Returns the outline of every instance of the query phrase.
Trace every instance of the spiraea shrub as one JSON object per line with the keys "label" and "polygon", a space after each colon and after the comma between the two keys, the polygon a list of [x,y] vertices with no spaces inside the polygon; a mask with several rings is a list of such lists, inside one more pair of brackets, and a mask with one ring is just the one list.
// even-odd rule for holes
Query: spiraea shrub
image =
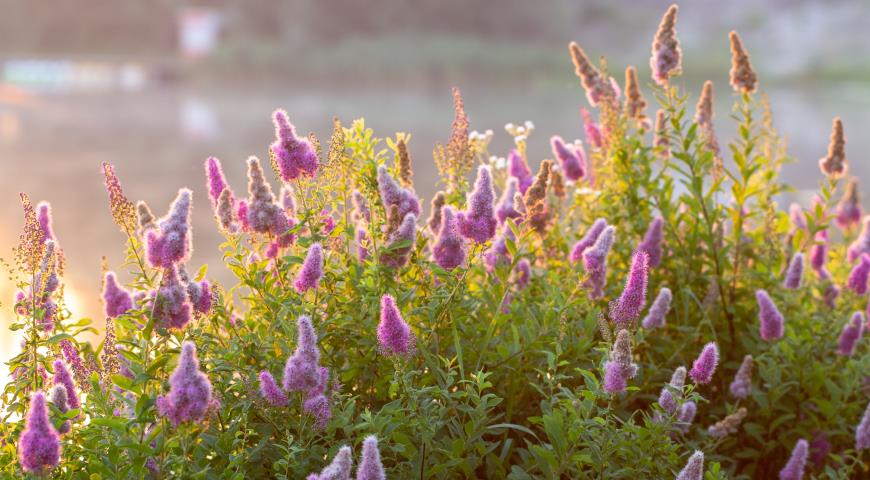
{"label": "spiraea shrub", "polygon": [[[12,329],[23,335],[22,351],[8,363],[12,374],[2,394],[0,469],[4,477],[77,478],[383,479],[436,478],[586,479],[867,478],[870,473],[870,347],[865,339],[870,251],[870,216],[862,218],[858,185],[849,175],[843,123],[834,119],[829,151],[819,160],[819,187],[810,204],[782,206],[781,168],[789,161],[746,47],[732,31],[730,85],[705,84],[697,102],[681,85],[682,56],[677,31],[677,6],[668,9],[652,42],[651,80],[627,66],[623,85],[574,42],[567,49],[587,98],[582,141],[552,136],[552,159],[529,159],[526,146],[534,124],[506,125],[517,147],[509,152],[489,152],[490,133],[471,132],[458,89],[451,137],[433,150],[442,188],[429,203],[417,196],[408,134],[380,138],[359,119],[347,126],[336,120],[328,143],[300,133],[282,109],[273,114],[276,138],[266,159],[247,159],[248,186],[228,184],[218,158],[206,159],[202,185],[212,203],[193,209],[191,190],[182,187],[171,204],[150,207],[127,198],[114,166],[103,164],[109,209],[125,241],[126,261],[104,272],[105,322],[72,318],[63,301],[64,242],[52,232],[50,207],[22,196],[25,224],[14,257],[19,287]],[[211,214],[224,236],[221,261],[236,279],[226,286],[209,280],[206,266],[191,265],[191,216]],[[713,120],[713,93],[732,97],[736,137],[719,140]],[[100,330],[99,343],[86,341]]]}

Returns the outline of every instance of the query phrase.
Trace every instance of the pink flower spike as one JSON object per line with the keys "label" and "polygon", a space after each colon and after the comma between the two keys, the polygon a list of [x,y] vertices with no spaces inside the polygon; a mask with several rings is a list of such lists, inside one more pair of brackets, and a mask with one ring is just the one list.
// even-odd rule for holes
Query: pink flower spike
{"label": "pink flower spike", "polygon": [[711,381],[719,360],[719,353],[717,345],[713,342],[706,344],[698,358],[694,361],[693,366],[689,374],[692,379],[698,384],[706,384]]}

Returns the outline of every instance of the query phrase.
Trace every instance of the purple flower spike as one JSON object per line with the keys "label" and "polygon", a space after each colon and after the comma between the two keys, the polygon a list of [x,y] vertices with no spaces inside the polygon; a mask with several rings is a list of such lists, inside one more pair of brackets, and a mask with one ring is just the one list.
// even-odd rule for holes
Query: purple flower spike
{"label": "purple flower spike", "polygon": [[627,386],[627,379],[623,376],[621,367],[616,363],[612,361],[607,361],[605,365],[605,373],[603,385],[604,390],[609,393],[616,393],[623,392]]}
{"label": "purple flower spike", "polygon": [[663,218],[659,216],[652,220],[646,232],[642,242],[638,246],[638,250],[646,252],[649,256],[649,267],[656,267],[660,265],[662,254]]}
{"label": "purple flower spike", "polygon": [[858,264],[854,266],[847,280],[847,287],[854,291],[857,295],[863,295],[867,293],[868,283],[868,277],[870,277],[870,254],[864,253],[861,256]]}
{"label": "purple flower spike", "polygon": [[191,249],[190,218],[192,194],[189,189],[184,188],[179,190],[178,195],[171,206],[168,215],[158,221],[159,233],[154,230],[149,230],[146,237],[148,261],[155,267],[167,268],[175,264],[187,261],[190,255]]}
{"label": "purple flower spike", "polygon": [[519,191],[524,195],[535,179],[532,175],[531,170],[523,157],[515,148],[509,153],[508,160],[508,172],[510,176],[516,179],[518,183]]}
{"label": "purple flower spike", "polygon": [[[595,148],[601,148],[603,144],[603,134],[600,126],[585,107],[581,107],[580,111],[584,126],[584,130],[587,142]],[[592,176],[589,175],[590,184],[592,184]]]}
{"label": "purple flower spike", "polygon": [[586,168],[586,157],[582,146],[573,144],[566,144],[560,136],[553,136],[550,141],[553,154],[559,161],[566,178],[572,181],[577,181],[585,176]]}
{"label": "purple flower spike", "polygon": [[319,363],[320,355],[317,345],[317,337],[309,316],[301,316],[297,321],[297,345],[294,354],[287,360],[284,371],[283,384],[284,389],[291,392],[296,391],[307,392],[318,386],[320,380]]}
{"label": "purple flower spike", "polygon": [[190,321],[193,307],[190,302],[186,285],[182,284],[177,268],[173,265],[164,271],[161,285],[157,290],[153,302],[153,309],[155,321],[158,328],[169,329],[181,329]]}
{"label": "purple flower spike", "polygon": [[489,250],[484,255],[484,260],[488,272],[492,273],[498,265],[501,265],[510,263],[510,256],[507,247],[507,238],[514,242],[516,239],[514,233],[506,224],[503,228],[502,234],[494,240]]}
{"label": "purple flower spike", "polygon": [[349,480],[351,475],[352,467],[352,455],[350,447],[346,446],[342,446],[331,463],[318,474],[311,474],[305,480]]}
{"label": "purple flower spike", "polygon": [[260,392],[264,399],[272,406],[285,406],[288,402],[288,397],[278,386],[274,378],[270,372],[264,370],[259,375]]}
{"label": "purple flower spike", "polygon": [[646,293],[648,278],[648,254],[643,251],[637,251],[634,255],[628,277],[622,293],[618,300],[610,304],[610,320],[619,328],[628,328],[638,318],[646,303]]}
{"label": "purple flower spike", "polygon": [[213,206],[217,206],[221,193],[228,188],[228,184],[225,178],[220,161],[215,157],[209,157],[205,162],[205,168],[208,185],[208,190]]}
{"label": "purple flower spike", "polygon": [[[68,402],[67,389],[61,385],[57,385],[50,390],[50,391],[48,400],[62,413],[68,412],[70,408]],[[69,420],[65,420],[57,430],[60,435],[68,434],[71,429],[71,424]]]}
{"label": "purple flower spike", "polygon": [[523,257],[517,264],[514,271],[514,280],[516,285],[519,290],[525,289],[528,285],[531,279],[531,268],[530,261]]}
{"label": "purple flower spike", "polygon": [[671,415],[675,414],[678,408],[677,399],[682,397],[682,389],[684,385],[687,372],[685,367],[679,366],[673,373],[670,382],[661,390],[658,402],[665,412]]}
{"label": "purple flower spike", "polygon": [[751,392],[751,379],[754,363],[752,355],[746,355],[743,360],[734,378],[729,387],[730,392],[735,398],[744,399],[748,397]]}
{"label": "purple flower spike", "polygon": [[299,294],[303,294],[310,289],[316,289],[322,277],[323,273],[324,262],[322,250],[320,243],[314,243],[309,248],[306,257],[294,283],[294,287]]}
{"label": "purple flower spike", "polygon": [[456,212],[452,206],[445,206],[442,211],[442,220],[438,237],[433,249],[433,256],[437,264],[442,268],[450,270],[459,266],[464,262],[466,258],[467,248],[465,239],[459,233]]}
{"label": "purple flower spike", "polygon": [[784,288],[793,290],[799,288],[801,284],[804,266],[804,259],[803,254],[798,252],[794,254],[789,264],[784,281]]}
{"label": "purple flower spike", "polygon": [[[412,213],[408,213],[404,218],[398,229],[390,235],[387,244],[387,252],[381,255],[380,261],[385,265],[392,268],[398,268],[402,267],[408,262],[411,253],[414,247],[414,243],[416,236],[416,216]],[[409,245],[403,247],[397,246],[405,242],[410,242]]]}
{"label": "purple flower spike", "polygon": [[51,208],[49,202],[40,202],[37,207],[38,211],[37,219],[40,229],[43,243],[49,240],[55,239],[52,226],[52,221]]}
{"label": "purple flower spike", "polygon": [[276,140],[270,147],[270,152],[274,156],[282,179],[286,182],[297,179],[301,176],[314,176],[318,167],[318,157],[310,141],[306,138],[297,136],[294,125],[290,122],[286,111],[279,109],[273,113],[273,121],[275,126]]}
{"label": "purple flower spike", "polygon": [[593,299],[600,298],[603,294],[603,288],[606,282],[606,262],[607,256],[614,241],[615,233],[615,228],[612,226],[607,226],[598,237],[593,246],[585,250],[583,254],[584,265],[588,278],[585,284],[590,290],[589,297]]}
{"label": "purple flower spike", "polygon": [[784,335],[784,318],[766,291],[760,289],[756,291],[756,297],[759,308],[760,331],[760,335],[763,340],[769,342],[777,340]]}
{"label": "purple flower spike", "polygon": [[115,274],[112,272],[107,272],[105,276],[105,285],[103,293],[103,299],[105,303],[105,313],[108,317],[113,318],[122,315],[132,308],[132,298],[129,292],[127,291],[118,284]]}
{"label": "purple flower spike", "polygon": [[848,323],[844,327],[838,340],[838,345],[837,354],[844,356],[851,356],[854,352],[857,342],[862,337],[864,326],[864,316],[862,312],[855,312]]}
{"label": "purple flower spike", "polygon": [[35,392],[32,397],[24,430],[19,438],[18,447],[19,460],[24,471],[40,474],[52,469],[59,463],[61,449],[59,435],[50,422],[45,398],[43,392]]}
{"label": "purple flower spike", "polygon": [[377,181],[382,203],[388,213],[393,205],[397,206],[399,218],[404,218],[409,214],[419,215],[421,210],[419,200],[412,190],[401,187],[389,173],[386,166],[380,165],[377,171]]}
{"label": "purple flower spike", "polygon": [[807,224],[806,215],[802,207],[797,203],[791,203],[789,207],[789,216],[795,229],[803,230],[807,228]]}
{"label": "purple flower spike", "polygon": [[377,336],[381,353],[387,356],[393,355],[406,356],[412,354],[414,350],[415,338],[409,326],[402,317],[396,305],[395,300],[391,295],[384,295],[381,300],[381,304],[380,321],[377,327]]}
{"label": "purple flower spike", "polygon": [[517,179],[513,177],[507,179],[505,188],[498,202],[496,213],[499,225],[504,225],[507,219],[512,218],[518,218],[522,216],[514,207],[514,197],[519,191],[519,184]]}
{"label": "purple flower spike", "polygon": [[378,446],[378,438],[374,435],[367,436],[363,443],[362,459],[357,471],[356,480],[386,480],[386,475],[380,457]]}
{"label": "purple flower spike", "polygon": [[611,394],[623,392],[627,385],[627,380],[634,377],[637,374],[638,368],[636,364],[632,362],[631,345],[631,334],[626,330],[620,330],[618,333],[611,350],[609,359],[605,365],[604,390]]}
{"label": "purple flower spike", "polygon": [[65,388],[67,395],[67,405],[72,409],[77,409],[81,407],[72,377],[62,360],[55,360],[53,365],[54,369],[54,375],[53,382],[55,385],[62,386]]}
{"label": "purple flower spike", "polygon": [[665,318],[670,308],[672,297],[671,290],[665,287],[660,290],[660,291],[642,322],[643,327],[646,329],[653,329],[663,327],[665,324]]}
{"label": "purple flower spike", "polygon": [[458,215],[460,231],[462,235],[478,243],[484,243],[495,236],[497,224],[493,206],[494,194],[492,183],[491,170],[489,166],[482,165],[478,168],[477,178],[474,185],[474,189],[469,196],[466,210]]}
{"label": "purple flower spike", "polygon": [[193,342],[188,341],[183,344],[178,365],[170,378],[170,394],[158,397],[156,402],[159,413],[168,419],[176,426],[184,422],[197,421],[203,418],[212,404],[212,387],[206,375],[199,370],[199,362],[196,356],[196,348]]}
{"label": "purple flower spike", "polygon": [[313,416],[315,420],[314,424],[315,428],[321,430],[325,428],[332,416],[331,406],[325,394],[328,386],[329,378],[329,370],[324,367],[318,368],[318,384],[306,393],[307,397],[303,404],[303,410]]}
{"label": "purple flower spike", "polygon": [[835,210],[836,216],[836,224],[842,229],[846,230],[851,228],[859,223],[861,219],[862,213],[857,179],[852,178],[847,185],[845,193],[841,200],[837,205]]}
{"label": "purple flower spike", "polygon": [[689,373],[690,377],[698,384],[706,384],[711,381],[719,360],[719,353],[717,345],[713,342],[709,342],[704,348],[699,356],[694,362],[691,370]]}
{"label": "purple flower spike", "polygon": [[856,440],[855,449],[859,451],[866,449],[870,449],[870,404],[868,404],[863,415],[861,420],[856,429],[855,440]]}
{"label": "purple flower spike", "polygon": [[600,218],[595,220],[593,224],[589,228],[583,238],[576,243],[572,248],[570,256],[570,260],[575,263],[580,261],[585,250],[593,246],[600,235],[607,226],[606,221],[602,218]]}
{"label": "purple flower spike", "polygon": [[847,258],[849,262],[852,262],[864,253],[870,253],[870,215],[866,215],[862,220],[862,229],[859,235],[847,249]]}
{"label": "purple flower spike", "polygon": [[702,480],[704,471],[704,455],[702,451],[696,450],[692,455],[687,462],[686,466],[679,473],[676,478],[676,480]]}
{"label": "purple flower spike", "polygon": [[788,461],[779,473],[779,480],[802,480],[809,452],[809,446],[807,441],[801,438],[796,444]]}
{"label": "purple flower spike", "polygon": [[810,265],[819,279],[825,280],[830,278],[830,274],[826,267],[828,248],[828,237],[827,230],[821,230],[815,234],[814,238],[815,242],[810,249]]}
{"label": "purple flower spike", "polygon": [[687,433],[692,423],[697,411],[697,406],[695,402],[691,401],[687,401],[681,406],[677,415],[677,426],[683,433]]}

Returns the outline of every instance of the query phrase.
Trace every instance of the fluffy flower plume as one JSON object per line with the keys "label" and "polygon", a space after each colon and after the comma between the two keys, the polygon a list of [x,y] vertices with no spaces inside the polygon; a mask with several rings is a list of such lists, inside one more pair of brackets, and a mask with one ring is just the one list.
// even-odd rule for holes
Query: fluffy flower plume
{"label": "fluffy flower plume", "polygon": [[272,117],[275,128],[276,140],[270,147],[270,152],[282,178],[286,182],[297,179],[301,176],[314,176],[318,166],[318,158],[313,146],[307,138],[297,136],[294,125],[290,122],[287,113],[283,110],[279,109],[274,112]]}
{"label": "fluffy flower plume", "polygon": [[152,229],[157,228],[156,222],[156,218],[145,201],[138,201],[136,204],[136,214],[140,234]]}
{"label": "fluffy flower plume", "polygon": [[638,317],[646,304],[646,294],[648,279],[648,254],[644,251],[638,251],[634,254],[629,274],[622,293],[618,300],[610,304],[610,318],[618,328],[629,328]]}
{"label": "fluffy flower plume", "polygon": [[864,316],[862,312],[854,312],[849,322],[844,326],[840,336],[839,335],[837,354],[844,356],[851,356],[854,352],[858,340],[862,337],[864,326]]}
{"label": "fluffy flower plume", "polygon": [[164,271],[161,285],[157,290],[153,300],[153,310],[156,325],[160,328],[169,329],[181,329],[190,321],[193,307],[189,299],[187,288],[181,281],[177,268],[173,265]]}
{"label": "fluffy flower plume", "polygon": [[318,382],[316,386],[307,392],[305,401],[303,403],[303,410],[314,417],[315,421],[314,425],[316,429],[321,430],[325,428],[332,416],[331,406],[325,394],[328,386],[329,378],[329,370],[323,366],[318,369]]}
{"label": "fluffy flower plume", "polygon": [[604,390],[610,393],[619,393],[624,391],[627,385],[627,380],[632,378],[637,374],[638,368],[636,364],[632,362],[631,345],[631,337],[629,332],[623,329],[619,331],[610,353],[610,358],[605,365]]}
{"label": "fluffy flower plume", "polygon": [[844,194],[836,208],[836,222],[839,227],[843,229],[849,229],[857,225],[860,221],[862,214],[861,202],[858,187],[858,182],[856,178],[851,178],[848,183]]}
{"label": "fluffy flower plume", "polygon": [[798,289],[801,285],[804,267],[804,257],[802,253],[799,252],[794,254],[787,269],[783,285],[787,289]]}
{"label": "fluffy flower plume", "polygon": [[381,298],[380,321],[377,327],[377,336],[381,353],[388,356],[393,355],[406,356],[412,354],[414,350],[415,339],[410,327],[401,316],[394,299],[391,295],[385,295]]}
{"label": "fluffy flower plume", "polygon": [[208,185],[208,190],[209,196],[212,202],[213,206],[217,206],[220,197],[224,190],[228,189],[228,185],[220,161],[215,157],[208,157],[205,162],[205,169]]}
{"label": "fluffy flower plume", "polygon": [[72,377],[66,366],[62,360],[55,360],[53,365],[54,371],[53,383],[58,386],[62,386],[66,391],[66,402],[69,407],[73,409],[80,408],[80,403]]}
{"label": "fluffy flower plume", "polygon": [[587,98],[591,106],[596,107],[603,101],[613,102],[619,99],[619,89],[614,79],[605,77],[590,61],[583,49],[575,42],[569,43],[569,49],[575,68],[575,73],[579,78],[586,92]]}
{"label": "fluffy flower plume", "polygon": [[800,480],[804,477],[804,472],[809,452],[809,447],[808,442],[804,439],[800,439],[796,444],[786,465],[779,471],[779,480]]}
{"label": "fluffy flower plume", "polygon": [[646,329],[653,329],[663,327],[665,324],[665,319],[670,307],[672,299],[672,293],[667,287],[663,287],[655,299],[647,314],[642,321],[642,326]]}
{"label": "fluffy flower plume", "polygon": [[784,318],[768,294],[765,290],[760,289],[756,291],[756,297],[759,308],[760,332],[760,336],[765,341],[770,342],[780,339],[784,334]]}
{"label": "fluffy flower plume", "polygon": [[419,201],[414,192],[409,189],[400,186],[389,173],[386,166],[380,165],[377,171],[377,181],[382,203],[389,215],[391,207],[395,206],[397,210],[398,219],[404,219],[409,214],[413,214],[416,216],[420,214],[420,206]]}
{"label": "fluffy flower plume", "polygon": [[657,267],[661,263],[662,251],[662,247],[663,227],[664,221],[662,217],[658,216],[651,221],[642,241],[638,246],[638,250],[646,252],[648,256],[648,265],[651,267]]}
{"label": "fluffy flower plume", "polygon": [[840,178],[846,174],[848,167],[845,151],[846,140],[844,134],[843,125],[840,117],[833,118],[832,130],[827,155],[819,161],[820,168],[823,174],[829,178],[834,179]]}
{"label": "fluffy flower plume", "polygon": [[478,243],[484,243],[495,236],[497,225],[493,204],[494,198],[494,192],[492,182],[491,170],[489,166],[483,165],[478,168],[477,177],[475,181],[474,188],[468,198],[466,210],[457,215],[460,231],[462,235]]}
{"label": "fluffy flower plume", "polygon": [[324,468],[319,474],[310,474],[305,480],[350,480],[352,469],[352,453],[350,447],[346,446],[342,446],[329,465]]}
{"label": "fluffy flower plume", "polygon": [[[50,390],[49,401],[58,409],[60,413],[66,413],[70,408],[68,401],[67,389],[61,385],[57,385]],[[70,432],[71,426],[70,421],[66,419],[57,430],[59,434],[63,435]]]}
{"label": "fluffy flower plume", "polygon": [[[404,218],[399,227],[390,235],[386,247],[387,251],[380,256],[381,263],[392,268],[398,268],[402,267],[408,262],[411,253],[413,249],[416,236],[416,215],[412,213],[408,213]],[[407,243],[404,247],[402,245]]]}
{"label": "fluffy flower plume", "polygon": [[508,160],[508,172],[511,177],[517,179],[519,190],[523,195],[533,182],[534,178],[530,168],[526,162],[525,158],[515,148],[509,153]]}
{"label": "fluffy flower plume", "polygon": [[105,303],[105,313],[108,317],[113,318],[122,315],[132,308],[132,298],[129,292],[119,285],[114,272],[106,272],[105,277],[103,295],[103,299]]}
{"label": "fluffy flower plume", "polygon": [[497,266],[510,263],[510,255],[507,249],[507,238],[514,242],[516,238],[509,226],[505,225],[503,228],[502,234],[497,237],[488,251],[484,255],[484,261],[489,272],[494,271]]}
{"label": "fluffy flower plume", "polygon": [[719,147],[717,137],[713,125],[713,83],[710,81],[706,81],[703,86],[702,93],[696,108],[695,121],[698,125],[699,131],[709,150],[715,155],[719,155]]}
{"label": "fluffy flower plume", "polygon": [[684,434],[687,433],[692,423],[697,412],[697,404],[693,401],[687,401],[681,406],[677,415],[676,425]]}
{"label": "fluffy flower plume", "polygon": [[586,286],[590,289],[589,296],[593,299],[603,297],[603,289],[606,282],[606,275],[607,271],[606,264],[607,256],[614,241],[615,235],[615,228],[612,226],[607,226],[601,233],[598,238],[592,246],[583,252],[584,267],[588,276]]}
{"label": "fluffy flower plume", "polygon": [[712,342],[706,344],[701,353],[695,361],[689,374],[692,379],[698,384],[706,384],[710,382],[717,367],[719,359],[719,351],[716,343]]}
{"label": "fluffy flower plume", "polygon": [[676,478],[676,480],[702,480],[704,472],[704,455],[702,451],[696,450],[689,459],[686,465],[679,473]]}
{"label": "fluffy flower plume", "polygon": [[45,398],[43,392],[36,392],[32,396],[24,430],[19,438],[18,449],[19,460],[24,471],[40,474],[52,469],[59,463],[61,449],[59,435],[50,422]]}
{"label": "fluffy flower plume", "polygon": [[855,449],[858,450],[870,449],[870,404],[868,404],[863,415],[861,420],[856,429],[855,438]]}
{"label": "fluffy flower plume", "polygon": [[147,257],[153,267],[167,268],[178,263],[187,261],[190,255],[192,242],[190,228],[190,216],[192,200],[192,192],[188,189],[184,188],[179,190],[178,194],[170,208],[168,215],[157,222],[159,232],[154,230],[149,230],[146,237],[147,241]]}
{"label": "fluffy flower plume", "polygon": [[745,407],[740,407],[737,411],[727,416],[723,419],[708,428],[708,433],[715,438],[723,438],[731,434],[736,432],[748,412]]}
{"label": "fluffy flower plume", "polygon": [[682,52],[676,34],[676,21],[678,9],[677,5],[671,5],[664,15],[656,33],[652,45],[652,55],[650,61],[653,77],[658,84],[663,86],[667,85],[669,79],[681,73],[681,62]]}
{"label": "fluffy flower plume", "polygon": [[650,121],[645,114],[647,103],[641,93],[637,76],[636,67],[630,66],[626,68],[625,75],[625,111],[628,117],[636,122],[639,127],[647,127]]}
{"label": "fluffy flower plume", "polygon": [[568,180],[577,181],[584,177],[586,170],[586,156],[581,144],[566,144],[560,136],[555,135],[551,137],[550,143],[553,154],[560,163],[563,172]]}
{"label": "fluffy flower plume", "polygon": [[431,201],[430,208],[430,215],[427,221],[427,225],[431,234],[438,235],[440,231],[442,218],[442,212],[446,202],[446,197],[444,191],[440,191],[435,194]]}
{"label": "fluffy flower plume", "polygon": [[264,399],[272,406],[285,406],[288,402],[288,397],[279,387],[271,373],[265,370],[259,374],[259,380],[260,392]]}
{"label": "fluffy flower plume", "polygon": [[754,361],[752,355],[746,355],[743,360],[734,378],[729,387],[730,392],[735,398],[742,399],[747,398],[751,392],[752,383],[752,372],[754,365]]}
{"label": "fluffy flower plume", "polygon": [[374,435],[370,435],[363,441],[362,459],[358,468],[357,473],[356,480],[386,480],[386,475],[380,457],[378,446],[378,438]]}
{"label": "fluffy flower plume", "polygon": [[811,267],[819,279],[825,280],[830,278],[830,274],[827,269],[826,265],[827,261],[828,245],[828,237],[827,230],[821,230],[814,235],[814,242],[810,249],[810,257],[809,261]]}
{"label": "fluffy flower plume", "polygon": [[314,243],[309,246],[307,254],[294,282],[294,288],[299,294],[303,294],[308,290],[317,288],[323,275],[324,261],[322,248],[320,243]]}
{"label": "fluffy flower plume", "polygon": [[750,94],[755,92],[757,88],[757,76],[751,64],[748,54],[743,45],[740,36],[734,31],[730,31],[729,36],[731,51],[731,56],[730,83],[736,93]]}
{"label": "fluffy flower plume", "polygon": [[249,198],[247,202],[239,202],[238,211],[240,219],[244,217],[243,226],[259,233],[266,233],[277,236],[284,234],[290,226],[290,221],[281,205],[277,204],[270,185],[267,181],[258,158],[251,156],[248,160],[248,184]]}
{"label": "fluffy flower plume", "polygon": [[443,217],[439,234],[436,242],[433,248],[433,257],[438,265],[446,270],[450,270],[459,266],[465,261],[467,248],[465,239],[459,234],[457,216],[455,210],[450,205],[443,208]]}
{"label": "fluffy flower plume", "polygon": [[867,253],[870,254],[870,215],[866,215],[862,221],[862,230],[858,236],[847,249],[847,261],[852,262],[863,254]]}
{"label": "fluffy flower plume", "polygon": [[168,419],[176,426],[184,422],[201,420],[205,416],[213,401],[212,396],[212,387],[206,375],[199,370],[199,362],[196,356],[196,348],[193,342],[188,341],[183,344],[178,365],[170,378],[170,394],[158,397],[156,402],[159,413]]}
{"label": "fluffy flower plume", "polygon": [[[599,124],[591,115],[587,109],[581,107],[580,111],[583,122],[586,140],[593,148],[601,148],[604,142],[603,134]],[[587,180],[591,184],[595,183],[593,181],[591,169],[591,164],[587,167],[590,169]]]}
{"label": "fluffy flower plume", "polygon": [[658,401],[659,404],[668,414],[673,415],[677,412],[678,405],[677,401],[682,397],[682,389],[685,383],[687,372],[686,367],[680,366],[673,373],[670,382],[662,388]]}
{"label": "fluffy flower plume", "polygon": [[584,252],[589,248],[593,246],[603,231],[607,226],[606,220],[602,218],[597,218],[586,232],[584,236],[573,246],[570,255],[570,260],[575,263],[581,260]]}
{"label": "fluffy flower plume", "polygon": [[867,293],[868,283],[868,277],[870,277],[870,254],[863,253],[860,258],[858,263],[854,266],[849,275],[847,282],[847,287],[859,295],[863,295]]}
{"label": "fluffy flower plume", "polygon": [[514,198],[519,191],[519,183],[517,179],[513,177],[509,177],[506,182],[505,188],[498,202],[496,212],[496,216],[500,225],[504,225],[508,218],[518,218],[522,215],[514,208]]}
{"label": "fluffy flower plume", "polygon": [[294,354],[288,358],[284,369],[283,384],[284,389],[290,392],[296,391],[306,392],[318,386],[320,380],[319,365],[320,355],[317,345],[317,337],[309,316],[300,316],[297,321],[297,344]]}

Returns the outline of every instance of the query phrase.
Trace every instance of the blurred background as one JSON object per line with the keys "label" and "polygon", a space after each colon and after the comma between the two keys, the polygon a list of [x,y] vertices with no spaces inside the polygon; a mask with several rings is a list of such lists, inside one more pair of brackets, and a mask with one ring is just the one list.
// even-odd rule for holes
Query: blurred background
{"label": "blurred background", "polygon": [[[576,39],[593,58],[605,54],[611,71],[622,84],[625,65],[637,65],[644,87],[649,81],[650,42],[668,2],[633,0],[438,0],[409,2],[405,0],[184,1],[172,0],[0,0],[0,215],[0,256],[9,260],[23,221],[17,192],[52,203],[55,231],[67,257],[66,300],[76,316],[92,317],[103,325],[99,296],[101,255],[114,270],[121,265],[123,238],[111,221],[99,166],[104,161],[114,163],[129,198],[145,200],[161,216],[181,185],[195,190],[193,271],[208,262],[210,278],[228,282],[227,272],[219,267],[219,239],[205,191],[202,163],[210,154],[220,158],[237,193],[245,190],[244,159],[251,154],[265,159],[273,134],[270,112],[284,107],[301,132],[314,131],[326,145],[334,115],[347,124],[362,115],[379,136],[410,131],[417,187],[426,205],[436,186],[431,147],[448,139],[452,117],[451,86],[461,87],[472,129],[495,131],[491,152],[504,157],[512,144],[502,125],[532,120],[537,131],[530,139],[530,159],[549,157],[547,141],[551,134],[583,138],[578,108],[586,102],[567,53],[567,42]],[[684,75],[677,80],[697,93],[706,78],[715,81],[720,139],[733,133],[726,121],[730,107],[728,30],[739,30],[759,73],[761,89],[770,96],[778,129],[787,136],[794,163],[785,168],[784,178],[798,189],[788,200],[807,202],[819,179],[817,160],[825,154],[832,116],[844,118],[851,173],[870,180],[870,167],[863,156],[870,148],[870,1],[696,0],[682,3],[677,27],[684,54]],[[4,274],[0,280],[0,355],[5,361],[18,347],[7,332],[15,286]]]}

